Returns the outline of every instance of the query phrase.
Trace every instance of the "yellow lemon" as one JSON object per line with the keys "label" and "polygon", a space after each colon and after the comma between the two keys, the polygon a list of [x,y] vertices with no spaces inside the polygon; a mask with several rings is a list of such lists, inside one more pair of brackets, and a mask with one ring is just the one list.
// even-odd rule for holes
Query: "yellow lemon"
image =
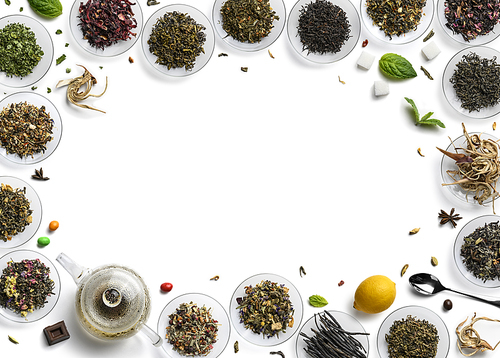
{"label": "yellow lemon", "polygon": [[356,310],[371,314],[379,313],[389,308],[395,300],[396,294],[396,287],[395,283],[385,276],[381,275],[374,275],[361,282],[355,292],[354,301],[353,305]]}

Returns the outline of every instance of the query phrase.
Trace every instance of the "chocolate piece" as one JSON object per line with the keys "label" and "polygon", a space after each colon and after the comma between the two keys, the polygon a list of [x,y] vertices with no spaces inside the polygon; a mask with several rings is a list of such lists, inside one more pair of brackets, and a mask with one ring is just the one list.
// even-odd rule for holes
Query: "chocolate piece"
{"label": "chocolate piece", "polygon": [[64,322],[65,321],[61,321],[53,325],[45,327],[43,330],[49,346],[63,341],[70,338],[70,335],[68,331]]}

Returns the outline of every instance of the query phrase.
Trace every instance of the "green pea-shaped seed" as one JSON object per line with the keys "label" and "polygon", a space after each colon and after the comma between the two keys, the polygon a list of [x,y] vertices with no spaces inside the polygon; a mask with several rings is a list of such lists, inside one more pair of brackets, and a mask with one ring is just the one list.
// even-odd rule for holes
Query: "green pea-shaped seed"
{"label": "green pea-shaped seed", "polygon": [[50,239],[47,237],[39,237],[37,241],[38,245],[42,246],[46,246],[50,243]]}

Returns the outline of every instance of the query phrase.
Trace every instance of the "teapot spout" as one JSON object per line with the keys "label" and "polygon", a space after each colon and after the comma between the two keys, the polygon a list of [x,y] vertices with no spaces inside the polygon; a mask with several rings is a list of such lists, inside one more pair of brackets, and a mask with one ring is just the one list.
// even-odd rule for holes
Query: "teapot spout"
{"label": "teapot spout", "polygon": [[64,253],[60,253],[56,259],[56,261],[60,263],[65,270],[71,275],[77,285],[90,271],[89,269],[84,267],[80,265],[75,262]]}

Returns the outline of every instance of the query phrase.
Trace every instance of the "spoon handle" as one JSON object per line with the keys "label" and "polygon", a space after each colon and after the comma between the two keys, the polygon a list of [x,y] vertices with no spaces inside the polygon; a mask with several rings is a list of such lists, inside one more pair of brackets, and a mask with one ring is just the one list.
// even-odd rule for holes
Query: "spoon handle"
{"label": "spoon handle", "polygon": [[447,290],[463,295],[474,299],[485,303],[490,304],[499,308],[500,308],[500,301],[495,301],[489,300],[479,297],[466,293],[458,291],[452,289],[446,288]]}

